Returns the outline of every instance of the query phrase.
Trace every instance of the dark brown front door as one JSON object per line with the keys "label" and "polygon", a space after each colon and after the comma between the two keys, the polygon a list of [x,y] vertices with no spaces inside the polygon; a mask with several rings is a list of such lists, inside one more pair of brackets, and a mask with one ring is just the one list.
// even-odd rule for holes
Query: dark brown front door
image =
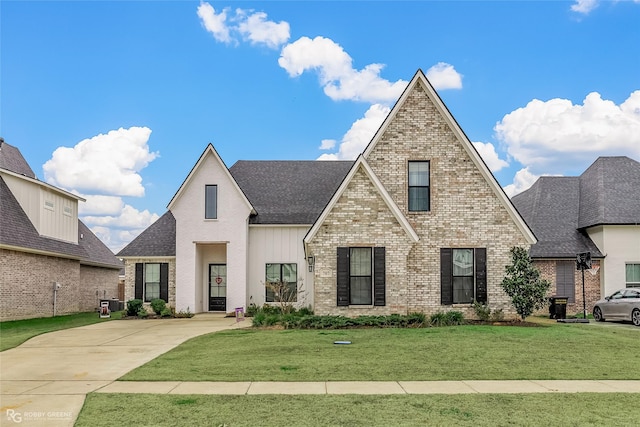
{"label": "dark brown front door", "polygon": [[209,311],[226,311],[226,298],[227,276],[227,268],[226,264],[209,264]]}

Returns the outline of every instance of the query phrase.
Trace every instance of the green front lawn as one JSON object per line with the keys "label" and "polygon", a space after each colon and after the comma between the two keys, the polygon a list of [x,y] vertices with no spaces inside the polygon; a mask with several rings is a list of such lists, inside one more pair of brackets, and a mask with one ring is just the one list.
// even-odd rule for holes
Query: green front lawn
{"label": "green front lawn", "polygon": [[[583,379],[640,379],[640,370],[628,368],[640,365],[640,330],[604,328],[593,325],[553,324],[536,327],[469,325],[465,326],[413,329],[290,330],[241,329],[215,333],[195,338],[125,375],[121,380],[164,381],[277,381],[420,380]],[[352,345],[335,345],[334,341],[352,341]]]}
{"label": "green front lawn", "polygon": [[16,347],[32,337],[49,332],[92,324],[96,323],[120,318],[122,313],[118,312],[112,313],[111,319],[101,319],[96,311],[87,313],[82,313],[52,317],[40,318],[21,320],[0,322],[0,351]]}
{"label": "green front lawn", "polygon": [[585,394],[451,395],[381,395],[377,396],[327,395],[250,395],[242,396],[96,394],[89,394],[75,426],[111,426],[115,423],[140,426],[347,426],[535,426],[634,426],[640,418],[640,407],[637,394]]}

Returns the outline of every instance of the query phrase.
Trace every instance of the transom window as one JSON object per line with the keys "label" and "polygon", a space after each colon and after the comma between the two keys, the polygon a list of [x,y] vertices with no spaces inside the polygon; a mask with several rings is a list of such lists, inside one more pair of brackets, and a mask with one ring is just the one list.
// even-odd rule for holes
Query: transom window
{"label": "transom window", "polygon": [[272,264],[266,264],[266,302],[297,302],[297,263],[274,263]]}
{"label": "transom window", "polygon": [[640,263],[626,263],[626,288],[640,288]]}
{"label": "transom window", "polygon": [[408,210],[413,212],[428,211],[430,210],[430,165],[429,161],[410,161],[408,165]]}
{"label": "transom window", "polygon": [[205,192],[205,219],[217,219],[217,185],[206,185]]}

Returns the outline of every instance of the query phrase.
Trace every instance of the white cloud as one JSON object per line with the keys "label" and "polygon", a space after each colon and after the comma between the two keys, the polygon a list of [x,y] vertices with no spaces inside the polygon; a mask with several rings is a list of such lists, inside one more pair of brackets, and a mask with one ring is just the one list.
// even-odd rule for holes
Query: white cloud
{"label": "white cloud", "polygon": [[321,150],[330,150],[334,148],[336,144],[336,140],[332,139],[325,139],[321,141],[321,144],[319,148]]}
{"label": "white cloud", "polygon": [[44,174],[46,181],[54,185],[86,194],[96,194],[140,197],[144,195],[144,189],[139,171],[148,165],[159,154],[150,152],[147,142],[151,133],[150,129],[146,127],[132,127],[128,129],[122,128],[81,141],[72,148],[60,147],[54,151],[52,158],[43,165]]}
{"label": "white cloud", "polygon": [[426,76],[434,88],[441,90],[450,89],[462,89],[462,75],[455,70],[454,66],[443,62],[440,62],[429,68],[426,73]]}
{"label": "white cloud", "polygon": [[250,10],[236,9],[234,14],[228,7],[217,13],[209,3],[201,2],[197,10],[198,15],[204,28],[213,35],[216,41],[228,44],[237,44],[240,37],[254,45],[262,45],[274,49],[278,48],[289,40],[290,34],[290,24],[284,21],[276,22],[267,20],[267,14],[263,12],[254,12]]}
{"label": "white cloud", "polygon": [[504,168],[510,166],[508,162],[502,159],[500,159],[498,154],[495,149],[495,147],[492,143],[474,142],[472,143],[489,168],[492,172],[496,172]]}
{"label": "white cloud", "polygon": [[513,184],[508,185],[504,187],[506,194],[511,197],[524,191],[532,186],[539,177],[539,176],[531,173],[528,168],[523,168],[516,173],[514,177]]}
{"label": "white cloud", "polygon": [[495,125],[496,136],[505,145],[510,156],[535,173],[565,173],[569,169],[585,170],[598,156],[615,155],[626,155],[633,158],[640,158],[640,90],[636,90],[619,106],[609,100],[603,100],[597,92],[590,93],[581,104],[574,105],[569,99],[552,99],[548,101],[533,100],[524,107],[507,114]]}
{"label": "white cloud", "polygon": [[86,200],[86,202],[80,202],[78,207],[80,216],[93,215],[117,215],[121,212],[125,205],[122,198],[118,196],[92,195],[87,195],[77,194]]}
{"label": "white cloud", "polygon": [[290,36],[290,27],[288,23],[284,21],[278,23],[266,20],[267,14],[263,12],[258,12],[248,15],[240,9],[237,9],[237,16],[245,18],[238,24],[238,30],[246,40],[248,40],[253,44],[263,44],[271,48],[277,48],[288,41]]}
{"label": "white cloud", "polygon": [[149,226],[159,218],[157,214],[149,212],[148,210],[140,211],[130,205],[125,205],[120,212],[116,215],[90,216],[92,215],[84,216],[81,218],[87,225],[109,227],[119,229],[143,229]]}
{"label": "white cloud", "polygon": [[598,0],[576,0],[574,4],[570,8],[573,12],[580,13],[586,15],[588,14],[598,6]]}
{"label": "white cloud", "polygon": [[318,73],[321,86],[323,86],[325,94],[334,100],[348,100],[372,102],[391,102],[397,99],[408,83],[402,79],[393,83],[381,78],[379,74],[384,66],[380,64],[369,64],[361,70],[355,70],[352,65],[352,59],[339,44],[330,39],[319,36],[313,39],[304,36],[283,48],[278,63],[292,77],[298,77],[306,71],[313,70]]}
{"label": "white cloud", "polygon": [[231,43],[232,41],[229,28],[226,22],[228,9],[226,9],[217,14],[214,8],[209,3],[203,2],[198,6],[197,13],[205,29],[212,34],[217,41],[225,43]]}
{"label": "white cloud", "polygon": [[317,159],[319,160],[352,160],[357,158],[364,150],[390,111],[389,107],[379,104],[374,104],[368,109],[363,118],[357,120],[343,137],[338,152],[331,154],[324,154]]}

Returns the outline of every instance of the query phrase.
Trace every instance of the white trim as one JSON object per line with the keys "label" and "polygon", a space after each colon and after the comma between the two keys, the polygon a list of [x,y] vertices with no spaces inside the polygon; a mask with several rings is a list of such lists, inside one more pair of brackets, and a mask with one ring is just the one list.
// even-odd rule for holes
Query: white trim
{"label": "white trim", "polygon": [[212,144],[209,143],[196,163],[167,206],[168,210],[171,210],[174,205],[180,197],[182,193],[198,170],[201,166],[208,154],[213,155],[214,159],[218,162],[227,177],[240,195],[242,199],[251,210],[252,215],[257,213],[231,174]]}
{"label": "white trim", "polygon": [[0,168],[0,172],[6,174],[10,176],[16,177],[35,184],[55,192],[74,199],[84,202],[87,200],[72,193],[66,191],[47,183],[41,181],[35,178],[28,177],[28,176],[16,173],[9,170]]}
{"label": "white trim", "polygon": [[136,259],[151,260],[167,260],[176,259],[176,256],[120,256],[119,259],[126,260]]}
{"label": "white trim", "polygon": [[358,170],[362,168],[369,179],[371,181],[391,212],[413,242],[419,242],[418,235],[393,200],[375,174],[362,155],[360,155],[353,165],[351,169],[321,214],[307,234],[304,239],[305,245],[311,242],[333,208],[352,180]]}
{"label": "white trim", "polygon": [[476,167],[481,173],[510,216],[529,244],[534,244],[538,241],[535,236],[524,220],[515,208],[512,203],[487,166],[469,139],[460,127],[443,102],[420,68],[405,89],[403,93],[376,133],[363,153],[364,158],[369,156],[388,127],[393,121],[398,112],[416,85],[420,84],[440,114],[447,123],[462,146],[474,163]]}

